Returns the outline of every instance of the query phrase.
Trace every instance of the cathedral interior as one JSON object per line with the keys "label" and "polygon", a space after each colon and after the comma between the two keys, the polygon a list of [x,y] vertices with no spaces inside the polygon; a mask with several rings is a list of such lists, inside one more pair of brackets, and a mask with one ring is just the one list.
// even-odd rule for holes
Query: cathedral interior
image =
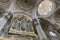
{"label": "cathedral interior", "polygon": [[60,0],[0,0],[0,40],[60,40],[60,13],[59,15],[60,11]]}

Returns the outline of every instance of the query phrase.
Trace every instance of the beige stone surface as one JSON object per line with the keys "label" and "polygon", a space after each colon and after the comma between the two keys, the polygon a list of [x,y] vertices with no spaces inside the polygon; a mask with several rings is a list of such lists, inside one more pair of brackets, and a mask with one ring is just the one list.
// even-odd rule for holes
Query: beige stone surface
{"label": "beige stone surface", "polygon": [[[30,40],[26,38],[21,37],[23,38],[2,38],[1,36],[0,40]],[[30,39],[32,40],[32,38]]]}

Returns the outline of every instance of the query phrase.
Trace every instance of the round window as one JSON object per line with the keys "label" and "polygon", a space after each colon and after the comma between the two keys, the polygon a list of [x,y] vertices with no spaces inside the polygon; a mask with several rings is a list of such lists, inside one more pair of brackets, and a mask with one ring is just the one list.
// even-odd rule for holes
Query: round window
{"label": "round window", "polygon": [[55,8],[55,6],[53,2],[48,0],[44,0],[46,1],[43,1],[39,4],[38,9],[38,14],[42,17],[47,17],[51,15]]}

